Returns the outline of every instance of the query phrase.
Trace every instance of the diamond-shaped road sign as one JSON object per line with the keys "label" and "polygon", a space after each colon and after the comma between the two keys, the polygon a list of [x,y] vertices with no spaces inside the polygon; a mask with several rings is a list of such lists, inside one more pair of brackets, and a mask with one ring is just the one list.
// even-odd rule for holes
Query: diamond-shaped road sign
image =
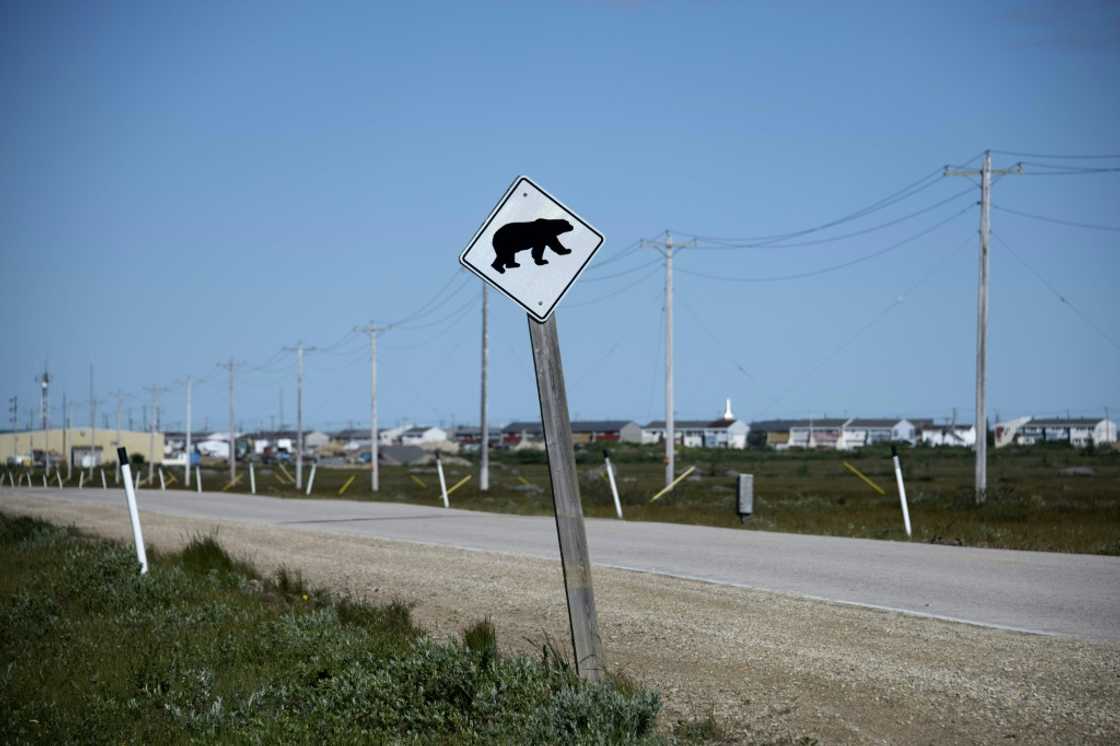
{"label": "diamond-shaped road sign", "polygon": [[527,177],[521,176],[514,181],[459,258],[462,264],[523,307],[538,322],[546,321],[564,295],[581,273],[604,240],[604,236]]}

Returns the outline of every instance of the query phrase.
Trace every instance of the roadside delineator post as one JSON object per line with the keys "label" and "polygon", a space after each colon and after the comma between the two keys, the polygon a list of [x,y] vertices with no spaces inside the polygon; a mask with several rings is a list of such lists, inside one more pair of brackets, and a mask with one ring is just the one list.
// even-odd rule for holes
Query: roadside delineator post
{"label": "roadside delineator post", "polygon": [[317,463],[312,463],[311,469],[305,494],[308,496],[310,495],[313,488],[314,481],[317,467]]}
{"label": "roadside delineator post", "polygon": [[85,473],[84,471],[80,471],[79,474],[79,483],[78,488],[80,489],[84,487],[84,483]]}
{"label": "roadside delineator post", "polygon": [[896,446],[892,445],[891,450],[902,513],[907,537],[912,538],[911,524],[909,514],[906,494],[900,462]]}
{"label": "roadside delineator post", "polygon": [[63,487],[63,481],[61,475],[60,470],[56,468],[56,477],[58,485],[60,489]]}
{"label": "roadside delineator post", "polygon": [[608,451],[604,448],[603,452],[605,468],[613,498],[617,516],[620,520],[624,518],[614,474]]}
{"label": "roadside delineator post", "polygon": [[255,476],[254,464],[251,460],[249,463],[249,470],[250,482],[251,494],[255,495],[256,491]]}
{"label": "roadside delineator post", "polygon": [[161,466],[157,468],[160,482],[160,487],[161,491],[166,491],[166,483],[163,471]]}
{"label": "roadside delineator post", "polygon": [[128,461],[126,449],[120,446],[117,450],[120,467],[124,478],[125,490],[134,543],[138,561],[141,567],[141,574],[148,574],[148,565],[139,517],[134,484],[132,478],[130,465]]}
{"label": "roadside delineator post", "polygon": [[102,485],[103,489],[107,489],[107,482],[105,474],[103,469],[100,469],[99,472]]}
{"label": "roadside delineator post", "polygon": [[436,455],[436,465],[440,484],[442,500],[445,508],[449,508],[449,500],[445,477],[440,453],[437,450]]}
{"label": "roadside delineator post", "polygon": [[196,465],[195,469],[196,471],[196,492],[200,494],[202,492],[203,488],[200,466]]}

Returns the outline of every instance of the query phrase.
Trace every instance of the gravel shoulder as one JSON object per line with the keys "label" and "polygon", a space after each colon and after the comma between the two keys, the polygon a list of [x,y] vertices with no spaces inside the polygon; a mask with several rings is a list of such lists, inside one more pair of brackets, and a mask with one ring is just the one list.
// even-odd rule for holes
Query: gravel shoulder
{"label": "gravel shoulder", "polygon": [[[1117,743],[1120,737],[1120,644],[1025,634],[727,586],[598,567],[593,572],[607,664],[663,692],[665,724],[712,712],[734,742],[783,742],[810,736],[824,743]],[[416,620],[436,636],[454,635],[478,618],[491,617],[497,627],[499,642],[509,651],[536,653],[547,636],[568,646],[568,625],[559,563],[521,556],[347,536],[316,531],[142,513],[146,542],[161,548],[177,548],[194,534],[217,531],[222,544],[267,572],[282,566],[301,571],[310,584],[376,601],[400,599],[413,603]],[[8,492],[0,500],[0,510],[39,517],[117,539],[131,540],[125,509]]]}

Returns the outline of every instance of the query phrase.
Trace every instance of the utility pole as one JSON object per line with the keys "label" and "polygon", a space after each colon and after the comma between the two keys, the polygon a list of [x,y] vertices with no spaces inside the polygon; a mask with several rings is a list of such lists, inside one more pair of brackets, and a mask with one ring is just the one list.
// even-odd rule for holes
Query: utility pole
{"label": "utility pole", "polygon": [[41,391],[41,400],[40,404],[42,429],[44,432],[44,454],[46,470],[49,472],[50,466],[50,453],[48,429],[49,420],[48,397],[48,390],[50,379],[46,363],[44,363],[44,370],[39,380]]}
{"label": "utility pole", "polygon": [[302,486],[302,472],[304,447],[303,442],[303,390],[304,368],[304,353],[308,351],[316,351],[316,347],[305,347],[301,339],[295,347],[283,347],[284,351],[295,351],[297,355],[297,444],[296,467],[296,489],[300,490]]}
{"label": "utility pole", "polygon": [[378,428],[376,372],[377,359],[376,354],[376,336],[385,329],[370,322],[364,326],[358,326],[354,328],[355,332],[367,333],[370,339],[371,369],[371,399],[370,422],[371,448],[370,471],[371,477],[371,490],[376,493],[379,489],[378,440]]}
{"label": "utility pole", "polygon": [[226,369],[229,374],[229,457],[229,478],[231,483],[236,477],[236,438],[234,384],[235,380],[235,369],[242,364],[231,357],[227,363],[218,363],[218,367]]}
{"label": "utility pole", "polygon": [[186,411],[185,434],[185,470],[184,477],[185,487],[189,488],[191,484],[192,438],[192,387],[195,380],[192,376],[188,375],[184,380],[186,391]]}
{"label": "utility pole", "polygon": [[987,484],[987,426],[986,407],[988,314],[990,207],[990,198],[993,173],[1000,176],[1022,173],[1022,163],[1007,169],[992,169],[990,151],[985,151],[981,168],[977,170],[961,170],[945,167],[944,175],[970,177],[979,175],[981,192],[980,241],[977,324],[976,382],[976,433],[975,498],[977,505],[986,502]]}
{"label": "utility pole", "polygon": [[129,395],[118,390],[111,393],[110,396],[116,400],[115,416],[116,434],[116,445],[118,448],[123,446],[122,437],[122,416],[123,402]]}
{"label": "utility pole", "polygon": [[90,467],[92,476],[92,467],[96,458],[96,402],[94,394],[94,369],[91,361],[90,368],[89,385],[90,403],[90,425],[91,429],[90,450]]}
{"label": "utility pole", "polygon": [[487,492],[489,488],[489,437],[487,404],[488,394],[488,285],[483,281],[482,286],[482,327],[481,350],[481,394],[480,417],[480,471],[479,488],[481,492]]}
{"label": "utility pole", "polygon": [[160,392],[168,389],[155,384],[144,388],[152,394],[153,400],[153,415],[149,420],[149,441],[148,464],[148,483],[151,484],[154,477],[154,465],[155,455],[154,451],[155,433],[159,423],[160,399],[159,401]]}
{"label": "utility pole", "polygon": [[665,259],[666,274],[665,287],[666,339],[666,369],[665,386],[666,408],[665,431],[665,483],[668,487],[675,479],[675,438],[674,405],[673,352],[673,282],[672,271],[674,251],[683,248],[689,244],[674,243],[670,231],[666,230],[664,239],[656,241],[643,240],[641,245],[658,250]]}
{"label": "utility pole", "polygon": [[64,391],[62,405],[63,430],[62,437],[62,451],[67,464],[67,480],[71,479],[72,471],[72,458],[68,450],[68,430],[70,427],[70,412],[66,394]]}

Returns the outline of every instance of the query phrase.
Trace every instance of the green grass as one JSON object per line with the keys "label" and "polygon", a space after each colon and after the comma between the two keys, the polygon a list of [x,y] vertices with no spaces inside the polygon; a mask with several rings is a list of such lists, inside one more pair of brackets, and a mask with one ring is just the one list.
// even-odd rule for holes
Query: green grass
{"label": "green grass", "polygon": [[[974,457],[970,450],[954,448],[914,448],[901,451],[915,541],[986,547],[1120,555],[1120,450],[1106,449],[1089,450],[1058,446],[989,449],[989,500],[981,507],[972,500]],[[839,536],[905,540],[888,446],[856,452],[681,449],[677,461],[678,472],[695,465],[695,474],[655,504],[648,501],[665,483],[660,447],[612,443],[611,451],[626,519],[696,524],[740,528],[735,511],[735,473],[752,473],[755,478],[755,516],[742,528]],[[453,508],[547,516],[552,510],[550,482],[543,452],[493,452],[490,493],[481,494],[477,487],[477,464],[446,466],[449,486],[471,473],[474,477],[450,496]],[[318,468],[312,497],[335,497],[346,480],[356,475],[344,498],[387,501],[442,506],[435,468],[382,467],[379,495],[371,495],[366,468]],[[615,515],[598,443],[576,451],[585,515],[613,519]],[[257,493],[288,497],[303,497],[275,469],[257,466]],[[878,483],[887,494],[879,495],[843,468],[847,460]],[[203,469],[207,489],[219,489],[228,479],[222,469]],[[1091,466],[1095,476],[1071,476],[1061,470],[1076,466]],[[247,492],[247,477],[235,489]]]}
{"label": "green grass", "polygon": [[[616,444],[611,451],[626,519],[853,537],[905,540],[889,447],[871,448],[856,452],[682,449],[677,458],[678,473],[696,465],[695,474],[654,504],[648,501],[665,483],[659,448]],[[901,451],[915,541],[985,547],[1120,555],[1120,451],[1047,447],[990,449],[988,502],[978,507],[972,499],[974,457],[970,449],[916,448]],[[551,515],[552,506],[547,464],[542,452],[496,452],[492,458],[491,491],[483,495],[477,488],[477,465],[445,467],[449,486],[470,473],[474,478],[450,496],[453,508],[533,515]],[[313,497],[333,497],[350,475],[360,474],[344,497],[359,500],[377,500],[442,506],[435,468],[382,467],[380,492],[375,499],[369,491],[367,472],[343,468],[318,468]],[[589,446],[576,452],[585,515],[613,519],[614,506],[602,466],[601,448]],[[735,473],[755,475],[755,515],[743,527],[735,513]],[[258,472],[258,492],[290,497],[300,496],[292,487],[281,487],[266,469]],[[844,460],[854,465],[884,489],[881,496],[843,468]],[[1096,473],[1091,477],[1062,474],[1063,468],[1088,465]]]}
{"label": "green grass", "polygon": [[465,630],[462,643],[435,643],[412,624],[407,604],[372,606],[307,588],[298,572],[263,578],[249,565],[229,556],[214,537],[195,537],[185,550],[170,555],[151,551],[151,573],[141,577],[131,548],[91,538],[32,519],[0,516],[0,718],[4,743],[444,743],[667,743],[675,738],[653,731],[659,705],[658,694],[615,679],[597,685],[581,681],[553,650],[540,660],[499,655],[493,625],[484,621]]}

